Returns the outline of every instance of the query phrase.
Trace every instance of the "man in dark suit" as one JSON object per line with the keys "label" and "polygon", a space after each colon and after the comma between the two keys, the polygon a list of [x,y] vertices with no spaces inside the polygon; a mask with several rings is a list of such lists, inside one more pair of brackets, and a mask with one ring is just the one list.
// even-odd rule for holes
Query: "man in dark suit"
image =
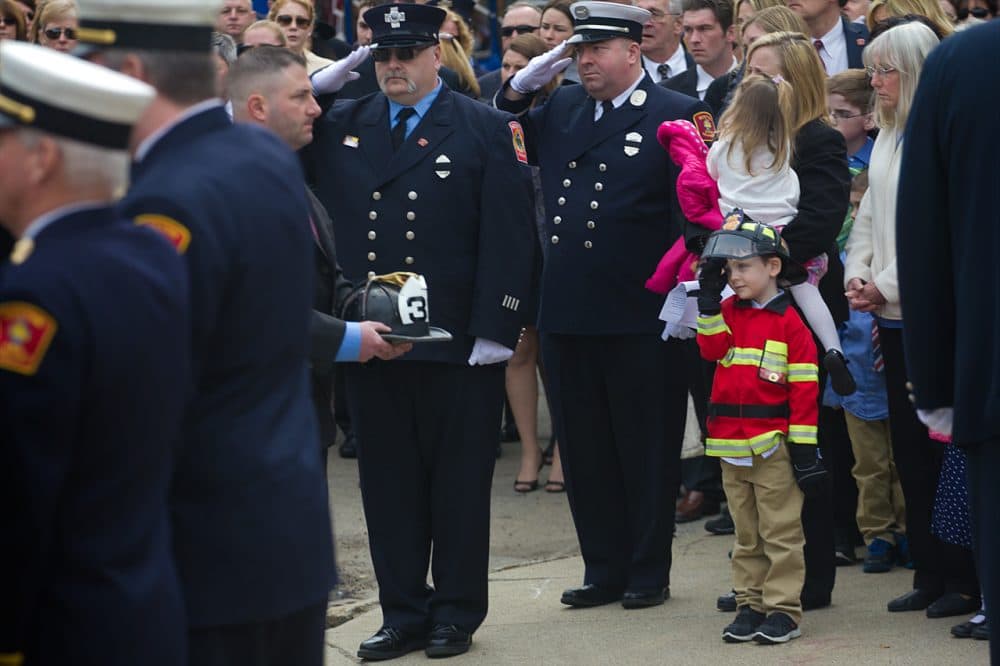
{"label": "man in dark suit", "polygon": [[187,661],[184,604],[172,555],[167,497],[173,467],[172,457],[191,381],[189,284],[182,260],[161,235],[136,225],[113,210],[114,192],[126,183],[128,132],[155,95],[150,86],[35,44],[0,42],[0,90],[5,103],[0,111],[0,218],[18,242],[0,270],[0,418],[4,439],[0,451],[0,498],[5,518],[0,540],[2,607],[0,611],[0,663],[179,666]]}
{"label": "man in dark suit", "polygon": [[[523,129],[513,118],[449,90],[439,79],[438,31],[445,11],[425,5],[397,4],[370,8],[364,19],[374,30],[372,53],[383,92],[358,100],[338,101],[320,122],[312,149],[317,195],[331,213],[345,275],[357,284],[380,275],[414,271],[427,278],[430,322],[454,334],[450,342],[419,344],[401,359],[347,367],[347,383],[352,399],[352,421],[358,432],[362,494],[383,615],[383,628],[360,646],[359,657],[387,659],[424,647],[429,656],[447,656],[468,651],[472,635],[486,617],[490,494],[504,384],[503,361],[511,356],[522,325],[521,304],[533,295],[532,275],[537,242]],[[425,583],[430,563],[434,588]]]}
{"label": "man in dark suit", "polygon": [[[331,409],[334,363],[352,361],[365,362],[375,357],[388,360],[409,351],[409,345],[395,346],[378,335],[390,328],[381,322],[345,322],[339,317],[340,310],[353,285],[344,276],[337,260],[332,224],[326,210],[312,192],[306,188],[309,211],[308,223],[313,235],[316,264],[315,296],[310,329],[310,356],[313,398],[320,428],[320,438],[323,451],[334,442],[336,432]],[[243,54],[227,75],[227,87],[233,107],[234,121],[253,123],[270,129],[293,150],[300,150],[313,140],[313,120],[320,116],[320,108],[313,96],[304,58],[286,49],[261,47]]]}
{"label": "man in dark suit", "polygon": [[[500,25],[501,39],[500,55],[502,56],[513,38],[521,34],[529,34],[537,32],[540,25],[542,13],[537,5],[522,0],[507,6]],[[480,89],[480,98],[488,102],[492,100],[501,85],[501,72],[499,68],[478,78]]]}
{"label": "man in dark suit", "polygon": [[[1000,40],[1000,22],[994,21],[947,38],[928,56],[912,106],[905,136],[897,208],[897,258],[904,322],[903,334],[908,373],[920,418],[932,429],[952,437],[968,454],[969,500],[978,571],[986,609],[1000,609],[1000,568],[996,554],[1000,548],[1000,484],[1000,411],[997,388],[1000,369],[996,359],[996,319],[1000,310],[1000,295],[990,287],[1000,281],[1000,229],[994,224],[1000,204],[997,176],[1000,171],[1000,124],[974,121],[986,109],[1000,106],[1000,90],[995,86],[983,86],[981,82],[1000,79],[1000,66],[995,49]],[[995,613],[991,610],[991,662],[1000,664],[1000,643],[997,639]]]}
{"label": "man in dark suit", "polygon": [[[530,159],[541,167],[548,237],[538,324],[549,383],[553,420],[560,445],[569,499],[585,564],[584,586],[563,592],[562,603],[579,607],[621,602],[627,609],[661,605],[668,594],[674,507],[687,398],[680,343],[661,341],[660,298],[643,287],[663,253],[680,234],[680,214],[676,207],[676,173],[668,154],[655,142],[656,130],[663,120],[684,118],[693,121],[708,140],[714,132],[711,115],[702,102],[655,85],[643,71],[639,42],[650,12],[637,7],[600,2],[574,3],[574,36],[582,85],[557,88],[546,103],[524,115]],[[534,93],[568,64],[559,47],[534,59],[508,82],[497,97],[498,106],[513,112],[526,112]]]}
{"label": "man in dark suit", "polygon": [[660,84],[667,88],[703,100],[709,87],[714,80],[739,66],[732,51],[736,37],[733,24],[734,10],[732,0],[682,0],[682,23],[686,45],[696,65]]}
{"label": "man in dark suit", "polygon": [[120,205],[121,212],[170,236],[184,258],[191,279],[195,389],[187,411],[171,490],[172,536],[186,602],[191,664],[321,664],[327,595],[335,580],[328,500],[309,385],[307,357],[313,289],[313,246],[301,170],[293,152],[269,131],[232,122],[215,98],[214,67],[207,49],[215,11],[205,2],[90,0],[81,3],[81,41],[104,47],[94,57],[155,84],[157,97],[136,128],[132,187]]}
{"label": "man in dark suit", "polygon": [[827,74],[831,76],[849,68],[855,69],[864,67],[861,54],[868,40],[869,34],[867,28],[864,24],[847,21],[841,11],[846,4],[846,0],[786,0],[787,6],[801,16],[809,28],[809,36],[818,52]]}

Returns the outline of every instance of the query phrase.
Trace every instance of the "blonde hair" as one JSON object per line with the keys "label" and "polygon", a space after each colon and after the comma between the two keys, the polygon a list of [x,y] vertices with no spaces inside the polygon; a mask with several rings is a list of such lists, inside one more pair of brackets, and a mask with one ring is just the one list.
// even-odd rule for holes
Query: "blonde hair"
{"label": "blonde hair", "polygon": [[481,90],[468,58],[457,39],[442,36],[440,43],[441,63],[446,67],[454,71],[461,82],[478,99]]}
{"label": "blonde hair", "polygon": [[954,24],[944,12],[936,0],[872,0],[866,19],[867,26],[871,31],[877,23],[873,18],[876,11],[881,8],[885,13],[887,18],[911,15],[924,16],[934,24],[938,33],[944,37],[951,35],[954,31]]}
{"label": "blonde hair", "polygon": [[[733,15],[734,24],[739,24],[739,17],[740,9],[743,4],[748,4],[754,12],[754,15],[768,8],[785,6],[783,0],[737,0],[734,6]],[[746,24],[740,24],[740,29]]]}
{"label": "blonde hair", "polygon": [[453,10],[447,9],[447,14],[446,21],[450,19],[456,24],[458,33],[452,36],[460,45],[466,54],[471,54],[474,47],[473,36],[468,26],[463,17]]}
{"label": "blonde hair", "polygon": [[[315,13],[315,8],[312,2],[305,0],[275,0],[268,13],[267,20],[276,23],[276,18],[281,8],[285,5],[291,3],[296,4],[302,7],[306,10],[311,26],[314,26],[316,18]],[[302,52],[310,51],[312,44],[312,36],[310,32],[303,41],[303,45]]]}
{"label": "blonde hair", "polygon": [[28,41],[36,44],[40,44],[40,34],[44,31],[44,26],[53,21],[78,18],[78,9],[75,0],[48,0],[39,6],[29,35]]}
{"label": "blonde hair", "polygon": [[756,40],[750,48],[746,58],[747,64],[751,61],[754,53],[761,48],[772,48],[781,62],[781,76],[795,89],[796,103],[790,116],[791,132],[793,136],[805,125],[816,119],[828,124],[828,118],[826,94],[826,75],[821,61],[811,41],[803,33],[778,32],[765,35]]}
{"label": "blonde hair", "polygon": [[758,25],[765,33],[784,32],[798,32],[806,34],[808,29],[803,19],[796,13],[782,4],[762,9],[741,25],[741,36],[750,25]]}
{"label": "blonde hair", "polygon": [[919,22],[911,22],[891,28],[874,39],[863,52],[863,60],[866,67],[876,66],[890,67],[896,70],[899,81],[898,101],[894,109],[885,109],[881,103],[877,103],[874,118],[877,126],[881,128],[894,128],[901,129],[905,126],[919,80],[921,71],[928,55],[940,42],[931,29]]}
{"label": "blonde hair", "polygon": [[739,86],[732,102],[722,116],[719,129],[720,136],[730,139],[726,160],[731,159],[733,151],[738,147],[742,149],[746,173],[754,175],[751,164],[753,156],[763,148],[774,156],[769,168],[775,170],[783,169],[791,160],[792,129],[789,121],[794,113],[795,100],[791,85],[781,77],[771,78],[757,74],[752,74],[745,77]]}
{"label": "blonde hair", "polygon": [[270,20],[265,19],[256,21],[245,28],[243,32],[244,35],[252,30],[259,29],[265,29],[271,32],[274,37],[279,41],[281,46],[287,46],[287,40],[280,26],[276,23]]}

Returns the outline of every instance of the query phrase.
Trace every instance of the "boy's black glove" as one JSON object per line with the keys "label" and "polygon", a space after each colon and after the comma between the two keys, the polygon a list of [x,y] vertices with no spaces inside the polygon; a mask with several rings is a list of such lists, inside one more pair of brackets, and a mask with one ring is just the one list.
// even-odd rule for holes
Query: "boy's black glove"
{"label": "boy's black glove", "polygon": [[824,489],[829,482],[829,475],[823,464],[818,452],[818,447],[814,445],[809,445],[789,443],[788,445],[794,476],[798,485],[806,497],[814,497],[822,494]]}
{"label": "boy's black glove", "polygon": [[721,313],[721,294],[727,283],[727,276],[725,272],[726,260],[719,258],[709,258],[702,265],[699,277],[699,285],[698,308],[700,313],[704,315],[715,315]]}

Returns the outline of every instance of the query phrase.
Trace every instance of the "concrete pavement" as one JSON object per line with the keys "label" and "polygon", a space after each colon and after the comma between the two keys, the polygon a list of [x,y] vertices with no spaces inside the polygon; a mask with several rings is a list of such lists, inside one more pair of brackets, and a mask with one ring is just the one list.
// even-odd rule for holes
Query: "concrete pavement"
{"label": "concrete pavement", "polygon": [[[987,664],[988,654],[986,642],[949,637],[949,628],[967,617],[928,620],[923,613],[888,614],[885,609],[887,600],[909,589],[912,572],[898,569],[886,574],[863,574],[859,566],[839,569],[833,607],[807,613],[802,624],[803,637],[783,646],[729,645],[721,641],[721,630],[732,616],[714,610],[715,597],[730,587],[727,553],[732,539],[707,535],[699,522],[680,526],[674,544],[671,598],[665,605],[650,609],[626,611],[616,604],[592,609],[569,609],[559,604],[561,590],[581,583],[583,567],[578,555],[494,569],[490,577],[490,615],[476,634],[470,653],[452,659],[453,663],[506,664],[544,663],[549,664],[709,664],[716,662],[747,664]],[[380,628],[381,614],[376,604],[352,620],[326,631],[326,657],[328,666],[355,663],[358,644]],[[428,661],[420,651],[393,662],[403,664]]]}

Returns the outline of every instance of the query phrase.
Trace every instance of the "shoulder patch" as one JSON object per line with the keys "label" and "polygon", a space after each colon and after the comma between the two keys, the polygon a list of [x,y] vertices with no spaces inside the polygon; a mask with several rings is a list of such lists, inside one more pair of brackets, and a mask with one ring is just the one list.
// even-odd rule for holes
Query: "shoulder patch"
{"label": "shoulder patch", "polygon": [[511,131],[514,151],[518,161],[524,164],[528,164],[528,160],[523,129],[519,122],[515,121],[511,121],[507,124]]}
{"label": "shoulder patch", "polygon": [[158,214],[143,214],[135,217],[135,224],[147,226],[159,232],[171,242],[179,254],[184,254],[191,241],[191,234],[188,228],[176,220],[167,216]]}
{"label": "shoulder patch", "polygon": [[13,301],[0,304],[0,369],[6,370],[27,376],[35,374],[45,354],[58,327],[54,318],[44,310],[31,303]]}
{"label": "shoulder patch", "polygon": [[692,120],[697,130],[699,135],[706,143],[710,143],[716,139],[716,128],[711,113],[706,111],[702,111],[694,114]]}

